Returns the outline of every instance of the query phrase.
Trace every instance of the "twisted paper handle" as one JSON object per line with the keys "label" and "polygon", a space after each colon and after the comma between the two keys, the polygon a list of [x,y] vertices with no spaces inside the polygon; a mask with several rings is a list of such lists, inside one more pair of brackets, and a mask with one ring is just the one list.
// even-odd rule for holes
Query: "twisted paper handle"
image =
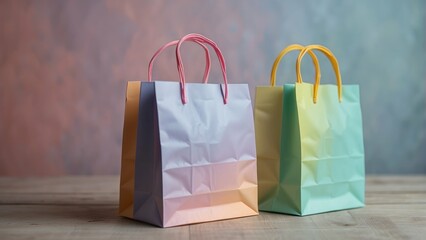
{"label": "twisted paper handle", "polygon": [[223,100],[225,105],[227,103],[228,95],[228,85],[226,73],[226,67],[224,58],[222,53],[215,42],[208,38],[204,36],[199,34],[191,33],[181,38],[178,43],[176,49],[177,66],[179,74],[180,79],[181,93],[181,100],[184,105],[187,101],[185,90],[185,75],[181,57],[180,50],[181,45],[184,41],[191,40],[200,42],[205,43],[211,46],[215,51],[219,61],[221,68],[224,81],[224,85],[225,91],[224,89]]}
{"label": "twisted paper handle", "polygon": [[[302,82],[302,78],[300,68],[300,64],[303,57],[306,53],[307,52],[313,50],[318,50],[325,54],[328,58],[331,63],[335,73],[336,77],[337,86],[338,92],[338,99],[340,103],[342,100],[342,84],[339,66],[336,58],[332,52],[327,48],[323,46],[319,45],[309,45],[304,48],[300,53],[297,60],[296,65],[297,80],[298,82]],[[318,90],[320,82],[316,80],[314,87],[314,95],[313,93],[314,98],[313,100],[315,104],[317,102]]]}
{"label": "twisted paper handle", "polygon": [[[303,50],[304,46],[297,44],[292,44],[287,47],[281,51],[275,60],[271,71],[270,82],[270,86],[275,86],[276,80],[276,75],[278,67],[283,57],[288,53],[295,50]],[[314,52],[309,50],[308,52],[310,55],[312,59],[315,69],[316,74],[315,75],[315,82],[320,81],[321,74],[320,72],[320,68],[318,60]],[[297,82],[301,83],[301,79],[297,79]]]}
{"label": "twisted paper handle", "polygon": [[[179,40],[175,40],[164,45],[155,52],[149,63],[148,70],[148,81],[151,82],[152,80],[152,74],[153,64],[156,58],[167,48],[171,46],[176,45],[178,44]],[[199,40],[188,40],[194,42],[198,44],[203,48],[205,52],[206,64],[205,70],[203,78],[203,83],[207,83],[211,67],[211,63],[210,54],[208,49],[203,43],[198,41]]]}

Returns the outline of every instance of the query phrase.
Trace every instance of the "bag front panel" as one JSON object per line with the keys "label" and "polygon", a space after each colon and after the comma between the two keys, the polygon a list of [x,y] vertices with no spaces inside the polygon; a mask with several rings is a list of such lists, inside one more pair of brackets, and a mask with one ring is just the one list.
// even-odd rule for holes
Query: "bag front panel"
{"label": "bag front panel", "polygon": [[359,99],[359,87],[349,85],[343,87],[342,101],[338,102],[337,85],[323,85],[319,86],[318,101],[314,104],[312,99],[313,85],[304,83],[296,85],[296,94],[301,141],[302,157],[302,174],[301,178],[302,196],[302,214],[304,215],[364,206],[365,177],[364,158],[364,152],[361,109]]}
{"label": "bag front panel", "polygon": [[155,82],[162,161],[164,209],[164,220],[165,226],[173,226],[192,223],[253,215],[257,214],[257,182],[255,140],[252,107],[247,84],[229,84],[229,96],[227,105],[223,103],[221,85],[215,84],[185,84],[188,101],[182,105],[180,93],[180,84],[172,82]]}

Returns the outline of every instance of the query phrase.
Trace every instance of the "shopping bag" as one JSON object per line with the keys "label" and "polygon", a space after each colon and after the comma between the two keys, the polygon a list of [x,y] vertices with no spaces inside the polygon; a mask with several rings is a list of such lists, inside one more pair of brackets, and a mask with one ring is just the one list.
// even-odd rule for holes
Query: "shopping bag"
{"label": "shopping bag", "polygon": [[[257,215],[257,174],[253,116],[248,84],[228,84],[223,56],[217,45],[211,40],[199,34],[189,34],[180,40],[176,48],[176,56],[180,82],[155,81],[151,82],[128,82],[124,137],[132,138],[127,142],[123,141],[122,175],[121,182],[120,215],[163,227],[168,227],[202,222]],[[207,44],[215,50],[221,67],[224,84],[186,83],[180,52],[180,45],[187,40]],[[129,98],[134,100],[129,104]],[[130,148],[128,142],[134,145]]]}
{"label": "shopping bag", "polygon": [[[339,67],[336,59],[329,49],[319,45],[310,45],[302,50],[296,63],[297,80],[296,84],[285,84],[283,88],[281,129],[280,134],[279,151],[278,182],[273,192],[269,191],[269,202],[260,206],[261,210],[299,215],[306,215],[360,207],[364,206],[365,179],[364,158],[364,152],[361,109],[359,98],[359,87],[355,85],[342,85]],[[318,50],[326,55],[331,62],[336,75],[337,85],[321,85],[318,77],[314,84],[303,83],[300,71],[300,62],[305,53],[314,49]],[[259,188],[263,188],[260,183]]]}

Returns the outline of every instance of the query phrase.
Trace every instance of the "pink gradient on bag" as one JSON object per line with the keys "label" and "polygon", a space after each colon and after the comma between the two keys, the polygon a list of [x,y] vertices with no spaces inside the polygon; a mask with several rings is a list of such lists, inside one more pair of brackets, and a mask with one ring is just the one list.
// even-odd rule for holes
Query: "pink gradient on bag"
{"label": "pink gradient on bag", "polygon": [[[186,175],[182,168],[176,170],[181,173],[179,179],[176,179],[178,189],[164,189],[164,193],[173,193],[164,195],[164,227],[187,224],[189,223],[211,221],[255,214],[257,210],[257,198],[252,197],[257,195],[256,162],[251,160],[241,161],[200,166],[186,169],[188,172]],[[167,174],[168,170],[164,171],[165,176],[173,176],[177,173]],[[170,183],[174,181],[166,177],[164,181]],[[187,184],[183,184],[182,179],[187,178]],[[237,179],[233,176],[239,175]]]}

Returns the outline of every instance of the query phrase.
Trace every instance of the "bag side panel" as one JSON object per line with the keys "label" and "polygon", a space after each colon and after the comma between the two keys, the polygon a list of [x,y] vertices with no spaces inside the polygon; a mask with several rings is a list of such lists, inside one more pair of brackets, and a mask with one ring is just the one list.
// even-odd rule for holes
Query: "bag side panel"
{"label": "bag side panel", "polygon": [[273,211],[283,213],[297,215],[301,215],[301,198],[300,194],[301,174],[301,158],[299,120],[297,113],[298,109],[297,109],[295,88],[295,84],[284,84],[283,103],[283,108],[281,140],[280,178],[280,184],[278,196],[277,196],[273,205]]}
{"label": "bag side panel", "polygon": [[142,83],[139,108],[139,116],[137,136],[137,143],[135,169],[134,213],[134,218],[138,220],[163,227],[163,210],[162,189],[161,166],[161,158],[159,140],[157,110],[155,94],[155,83]]}
{"label": "bag side panel", "polygon": [[127,217],[133,218],[133,206],[134,184],[134,175],[136,152],[136,136],[138,121],[139,102],[140,90],[140,82],[133,81],[135,82],[128,82],[127,84],[125,108],[124,124],[123,131],[122,154],[121,166],[120,183],[119,215]]}
{"label": "bag side panel", "polygon": [[256,88],[256,94],[254,114],[255,122],[256,141],[257,163],[259,198],[259,209],[265,211],[272,211],[273,203],[278,193],[280,178],[279,180],[281,142],[283,98],[283,87],[260,86]]}

